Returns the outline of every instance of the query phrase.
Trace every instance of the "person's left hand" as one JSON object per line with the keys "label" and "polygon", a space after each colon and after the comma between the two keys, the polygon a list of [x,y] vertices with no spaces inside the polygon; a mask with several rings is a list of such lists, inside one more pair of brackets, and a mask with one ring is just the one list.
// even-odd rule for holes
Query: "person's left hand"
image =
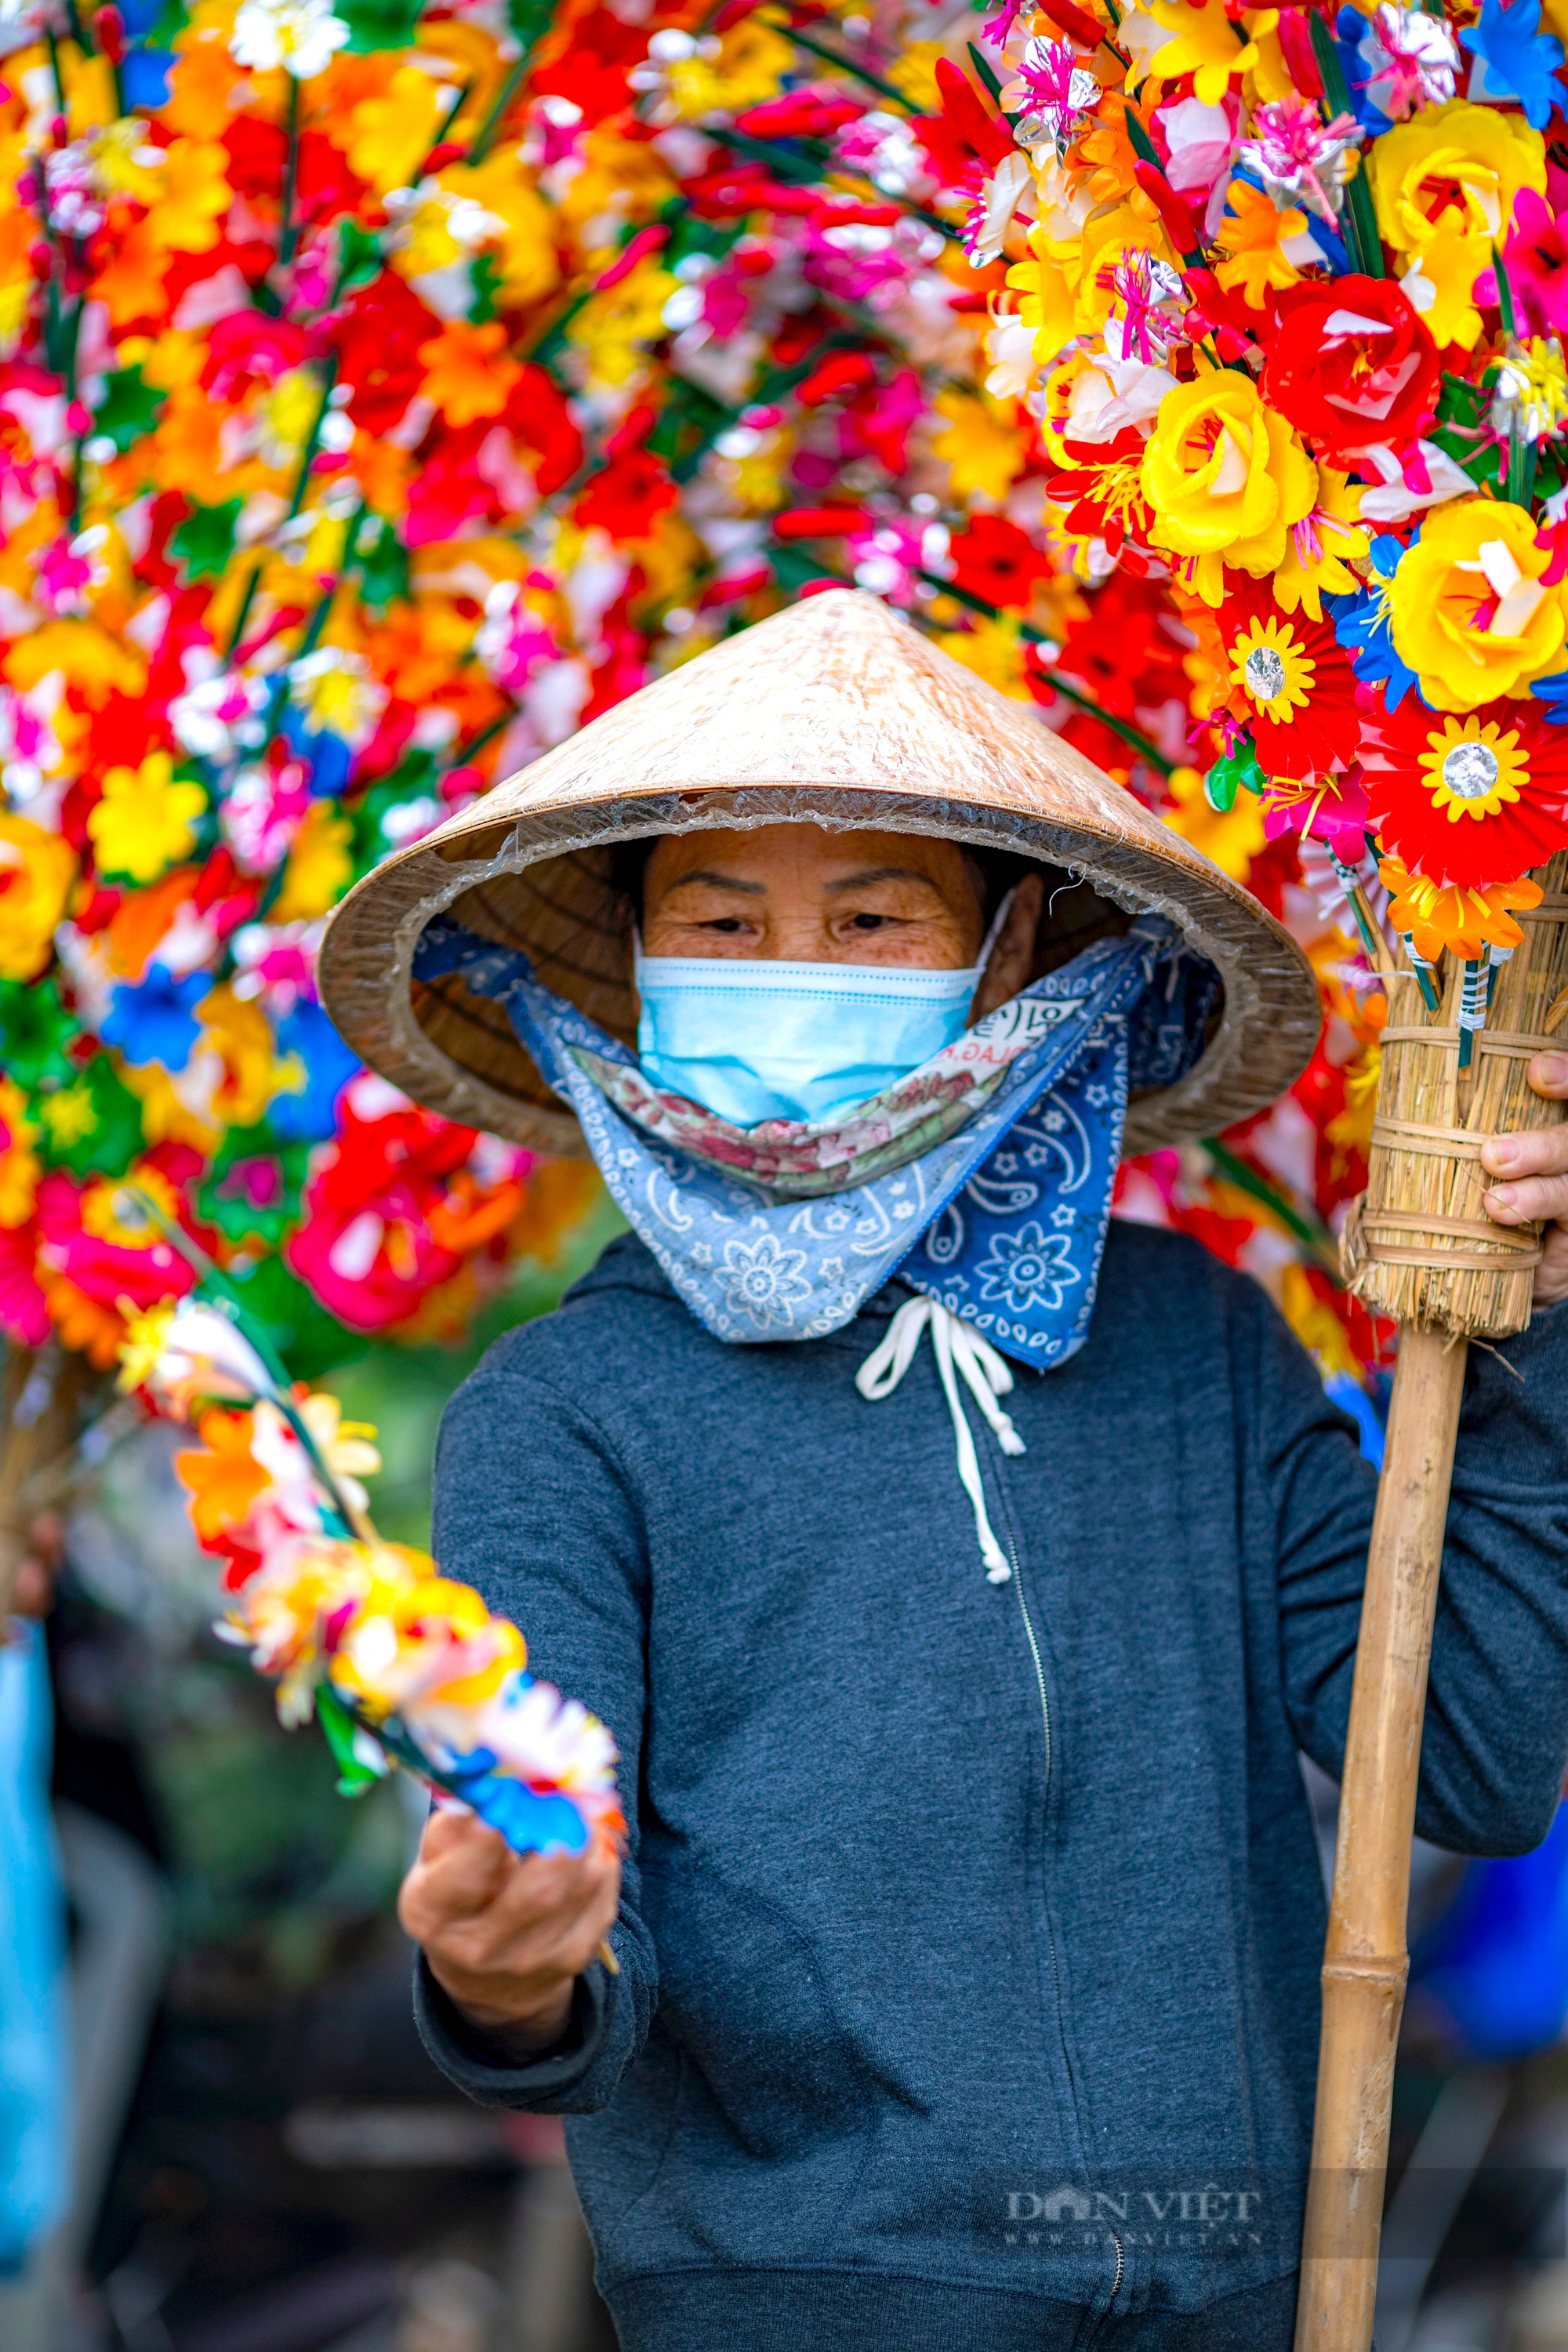
{"label": "person's left hand", "polygon": [[[1491,1140],[1482,1148],[1481,1163],[1489,1174],[1508,1180],[1493,1185],[1482,1197],[1485,1213],[1500,1225],[1515,1225],[1537,1219],[1547,1220],[1542,1235],[1543,1256],[1535,1272],[1533,1297],[1536,1306],[1550,1306],[1568,1297],[1568,1122],[1550,1129],[1528,1130]],[[1531,1089],[1550,1100],[1568,1099],[1568,1052],[1546,1052],[1531,1058],[1526,1075]]]}

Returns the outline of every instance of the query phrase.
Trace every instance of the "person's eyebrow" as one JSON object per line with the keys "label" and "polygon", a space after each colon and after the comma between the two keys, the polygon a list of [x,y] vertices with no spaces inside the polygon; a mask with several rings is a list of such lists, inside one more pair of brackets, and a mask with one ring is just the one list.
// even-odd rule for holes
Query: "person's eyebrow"
{"label": "person's eyebrow", "polygon": [[766,885],[761,881],[744,880],[708,869],[698,869],[679,876],[667,887],[665,896],[689,884],[700,883],[749,895],[765,895]]}
{"label": "person's eyebrow", "polygon": [[921,883],[940,895],[939,887],[930,875],[919,870],[890,866],[886,866],[865,870],[837,880],[828,882],[825,887],[827,893],[837,893],[863,888],[880,882],[900,879]]}

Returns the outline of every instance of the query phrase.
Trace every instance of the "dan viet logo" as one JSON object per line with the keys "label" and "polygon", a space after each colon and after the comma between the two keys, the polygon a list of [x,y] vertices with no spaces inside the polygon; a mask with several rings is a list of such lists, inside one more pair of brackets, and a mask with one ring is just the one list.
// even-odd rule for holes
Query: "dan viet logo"
{"label": "dan viet logo", "polygon": [[1132,2252],[1196,2255],[1207,2259],[1241,2259],[1268,2254],[1300,2224],[1301,2184],[1296,2178],[1269,2186],[1258,2174],[1150,2174],[1089,2180],[996,2174],[977,2175],[974,2194],[974,2234],[992,2250],[1039,2257],[1096,2255],[1119,2246],[1124,2256]]}

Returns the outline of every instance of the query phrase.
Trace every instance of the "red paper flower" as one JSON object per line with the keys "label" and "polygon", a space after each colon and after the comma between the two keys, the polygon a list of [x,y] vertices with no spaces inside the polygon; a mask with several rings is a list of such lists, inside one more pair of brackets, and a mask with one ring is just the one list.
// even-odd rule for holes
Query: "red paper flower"
{"label": "red paper flower", "polygon": [[336,331],[339,382],[352,388],[348,414],[355,424],[371,434],[382,434],[396,426],[424,380],[425,369],[418,356],[419,347],[438,334],[441,323],[401,277],[385,270],[370,284],[353,291]]}
{"label": "red paper flower", "polygon": [[1036,547],[1020,527],[1003,517],[980,515],[952,539],[950,550],[954,583],[963,589],[997,607],[1022,608],[1029,604],[1036,581],[1051,574],[1051,559]]}
{"label": "red paper flower", "polygon": [[1356,756],[1359,723],[1354,674],[1330,623],[1283,614],[1263,588],[1249,588],[1227,600],[1218,616],[1220,632],[1230,664],[1229,709],[1249,727],[1260,764],[1270,775],[1305,782],[1348,765]]}
{"label": "red paper flower", "polygon": [[149,1194],[168,1218],[183,1223],[180,1184],[200,1164],[189,1148],[175,1146],[139,1162],[124,1181],[93,1177],[80,1183],[61,1170],[46,1174],[38,1186],[39,1264],[51,1274],[63,1276],[75,1291],[102,1308],[118,1308],[125,1299],[141,1310],[187,1293],[196,1278],[187,1261],[148,1218],[135,1219],[135,1192]]}
{"label": "red paper flower", "polygon": [[1260,383],[1263,398],[1331,460],[1342,464],[1371,446],[1405,442],[1416,436],[1435,404],[1440,373],[1434,340],[1395,280],[1348,276],[1301,286],[1279,300],[1280,323],[1270,347]]}
{"label": "red paper flower", "polygon": [[476,1143],[475,1131],[412,1108],[367,1119],[355,1113],[352,1087],[342,1103],[340,1137],[316,1173],[306,1194],[307,1221],[289,1242],[287,1260],[331,1313],[356,1330],[378,1330],[411,1316],[430,1290],[458,1272],[465,1255],[494,1236],[521,1206],[521,1184],[507,1171],[498,1183],[482,1183],[466,1168]]}
{"label": "red paper flower", "polygon": [[1568,735],[1542,721],[1530,703],[1499,702],[1463,715],[1431,712],[1411,695],[1395,714],[1381,716],[1363,731],[1362,749],[1371,819],[1384,850],[1438,886],[1480,889],[1515,877],[1568,845]]}
{"label": "red paper flower", "polygon": [[0,1333],[16,1345],[40,1348],[49,1336],[50,1323],[44,1292],[38,1281],[36,1265],[38,1228],[35,1220],[12,1227],[0,1226]]}
{"label": "red paper flower", "polygon": [[1108,557],[1134,577],[1145,576],[1149,562],[1128,540],[1146,542],[1152,517],[1142,491],[1141,468],[1146,436],[1131,426],[1104,446],[1065,441],[1070,468],[1051,478],[1046,494],[1052,503],[1067,509],[1063,528],[1071,535],[1102,540]]}
{"label": "red paper flower", "polygon": [[651,534],[659,514],[675,505],[679,494],[665,464],[646,448],[626,448],[600,471],[578,499],[574,519],[584,530],[600,525],[614,541],[643,541]]}

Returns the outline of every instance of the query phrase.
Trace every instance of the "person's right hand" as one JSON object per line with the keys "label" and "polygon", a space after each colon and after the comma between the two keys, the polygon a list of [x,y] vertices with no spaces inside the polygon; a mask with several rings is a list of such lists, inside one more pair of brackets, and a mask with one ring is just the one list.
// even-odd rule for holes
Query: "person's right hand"
{"label": "person's right hand", "polygon": [[41,1618],[47,1615],[53,1604],[55,1584],[63,1551],[63,1527],[59,1515],[51,1511],[37,1515],[27,1528],[26,1553],[16,1566],[11,1599],[11,1613],[22,1618]]}
{"label": "person's right hand", "polygon": [[444,1809],[433,1813],[424,1832],[418,1856],[403,1883],[398,1909],[403,1928],[423,1948],[433,1976],[468,2021],[486,2031],[503,2030],[524,2048],[543,2050],[561,2038],[569,2019],[574,1980],[588,1966],[618,1914],[620,1878],[619,1860],[595,1853],[518,1855],[471,1811]]}

